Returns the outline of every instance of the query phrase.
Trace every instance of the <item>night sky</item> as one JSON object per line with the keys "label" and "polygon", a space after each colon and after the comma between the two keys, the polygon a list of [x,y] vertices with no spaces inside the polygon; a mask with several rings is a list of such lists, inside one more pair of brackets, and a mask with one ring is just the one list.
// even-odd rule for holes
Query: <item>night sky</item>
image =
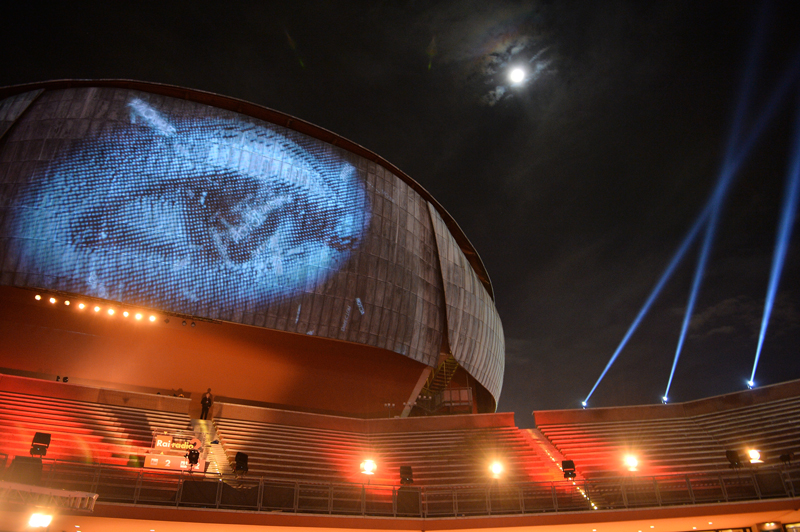
{"label": "night sky", "polygon": [[[385,157],[425,187],[454,217],[479,252],[491,276],[506,338],[506,373],[499,411],[515,411],[518,426],[530,426],[533,409],[579,408],[710,196],[719,176],[743,85],[751,89],[741,124],[747,137],[785,72],[800,78],[800,13],[791,3],[652,1],[605,2],[511,2],[503,1],[385,2],[137,2],[19,3],[4,9],[0,86],[62,78],[125,78],[191,87],[255,102],[327,128]],[[743,390],[752,369],[786,179],[792,158],[800,83],[794,81],[733,181],[725,199],[690,327],[670,392],[672,402]],[[590,407],[658,403],[665,390],[700,249],[698,238],[590,400]],[[758,386],[800,377],[800,225],[796,222],[756,378]],[[527,69],[527,80],[513,86],[506,76],[515,65]],[[748,55],[756,57],[747,77]]]}

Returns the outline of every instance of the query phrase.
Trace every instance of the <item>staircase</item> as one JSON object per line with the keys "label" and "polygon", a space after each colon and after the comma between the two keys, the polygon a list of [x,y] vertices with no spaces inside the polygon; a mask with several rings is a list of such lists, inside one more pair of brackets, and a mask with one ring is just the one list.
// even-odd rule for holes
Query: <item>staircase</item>
{"label": "staircase", "polygon": [[207,461],[208,465],[205,472],[211,474],[228,475],[233,473],[233,471],[216,433],[216,429],[211,421],[199,419],[191,419],[192,429],[203,443],[203,447],[205,451],[203,458]]}

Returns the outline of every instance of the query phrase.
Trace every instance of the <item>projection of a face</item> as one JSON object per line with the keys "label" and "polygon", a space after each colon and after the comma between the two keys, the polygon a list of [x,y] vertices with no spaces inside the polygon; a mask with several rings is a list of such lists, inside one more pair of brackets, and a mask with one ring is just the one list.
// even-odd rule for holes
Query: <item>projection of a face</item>
{"label": "projection of a face", "polygon": [[198,305],[215,307],[229,312],[262,311],[271,304],[313,289],[344,264],[358,246],[369,221],[369,204],[357,171],[326,144],[312,140],[289,140],[282,129],[231,115],[229,119],[185,113],[165,114],[140,98],[118,103],[124,120],[107,121],[75,143],[34,176],[29,187],[23,191],[14,231],[23,240],[21,253],[41,271],[56,277],[57,288],[107,299],[149,305],[192,313]]}

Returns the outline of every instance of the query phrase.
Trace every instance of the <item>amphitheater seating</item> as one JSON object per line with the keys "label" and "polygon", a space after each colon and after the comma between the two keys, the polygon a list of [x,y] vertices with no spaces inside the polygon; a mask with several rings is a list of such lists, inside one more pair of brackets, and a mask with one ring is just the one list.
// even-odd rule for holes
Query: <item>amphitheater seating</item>
{"label": "amphitheater seating", "polygon": [[636,415],[638,406],[622,409],[599,409],[595,415],[589,410],[577,420],[578,412],[564,413],[565,423],[557,423],[558,414],[554,412],[542,413],[543,423],[537,423],[538,430],[547,437],[566,459],[574,459],[579,473],[585,477],[629,475],[622,458],[628,453],[634,454],[640,462],[637,474],[648,475],[729,469],[730,464],[726,457],[726,450],[736,450],[744,457],[746,449],[753,448],[761,450],[764,463],[761,467],[780,466],[780,455],[800,450],[800,396],[773,399],[753,404],[743,404],[747,395],[738,397],[732,394],[724,402],[712,398],[682,405],[669,405],[682,410],[663,410],[671,415],[662,417],[654,416],[652,407],[641,407],[641,419],[610,419],[616,416],[629,418]]}
{"label": "amphitheater seating", "polygon": [[33,436],[37,431],[51,434],[52,439],[46,458],[91,463],[122,465],[138,465],[136,458],[152,445],[153,431],[175,431],[188,430],[190,426],[189,416],[183,413],[163,412],[130,407],[94,403],[61,398],[36,396],[0,390],[0,423],[3,427],[3,437],[0,441],[0,454],[28,456]]}
{"label": "amphitheater seating", "polygon": [[[435,429],[435,419],[426,430],[383,432],[370,431],[366,419],[364,431],[345,431],[226,418],[214,419],[218,436],[231,462],[239,450],[249,455],[249,473],[269,478],[295,481],[363,483],[367,481],[379,485],[399,485],[399,467],[405,465],[412,466],[414,483],[421,486],[486,484],[492,480],[487,467],[494,458],[502,461],[507,469],[502,477],[511,483],[554,478],[552,464],[527,438],[524,432],[512,426],[498,427]],[[376,474],[369,479],[359,471],[359,464],[369,457],[379,465]]]}

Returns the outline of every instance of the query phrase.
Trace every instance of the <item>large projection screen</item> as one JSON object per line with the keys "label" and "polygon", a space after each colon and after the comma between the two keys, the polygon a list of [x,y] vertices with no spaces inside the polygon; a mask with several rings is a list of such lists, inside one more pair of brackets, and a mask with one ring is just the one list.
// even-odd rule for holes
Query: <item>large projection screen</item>
{"label": "large projection screen", "polygon": [[[196,102],[124,88],[86,87],[29,92],[0,101],[0,239],[0,284],[72,293],[189,316],[237,323],[369,345],[389,350],[434,367],[442,351],[447,309],[438,245],[429,203],[401,179],[382,166],[343,149],[279,125]],[[498,356],[463,355],[459,357],[496,399],[500,392],[502,368],[478,368],[484,360],[496,365]],[[486,325],[494,326],[496,311],[481,287],[494,315]]]}

